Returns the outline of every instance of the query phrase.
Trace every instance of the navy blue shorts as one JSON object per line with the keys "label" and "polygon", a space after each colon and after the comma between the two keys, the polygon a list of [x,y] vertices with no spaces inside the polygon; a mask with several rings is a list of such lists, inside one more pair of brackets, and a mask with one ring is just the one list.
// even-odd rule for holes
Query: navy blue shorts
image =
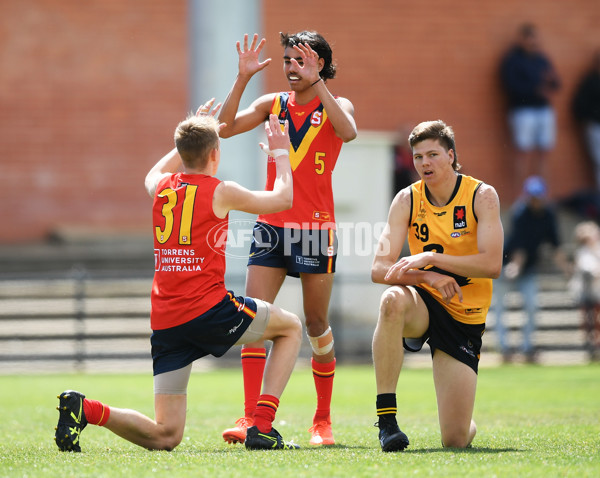
{"label": "navy blue shorts", "polygon": [[404,348],[411,352],[418,352],[424,343],[429,343],[432,357],[437,348],[473,369],[477,374],[483,334],[485,330],[485,324],[465,324],[454,319],[443,306],[426,291],[419,287],[413,287],[425,303],[429,312],[429,328],[423,337],[416,339],[403,339]]}
{"label": "navy blue shorts", "polygon": [[258,318],[257,309],[262,314],[267,314],[262,332],[268,321],[268,309],[262,301],[256,301],[251,298],[239,296],[235,297],[233,291],[229,291],[220,302],[203,314],[183,324],[170,328],[153,331],[151,340],[154,375],[177,370],[186,366],[196,360],[209,354],[218,357],[224,355],[231,347],[237,343],[254,321],[254,317]]}
{"label": "navy blue shorts", "polygon": [[301,273],[334,273],[337,254],[337,236],[334,229],[298,229],[273,226],[258,221],[253,228],[253,239],[250,248],[248,265],[257,265],[276,268],[286,268],[288,276],[299,277]]}

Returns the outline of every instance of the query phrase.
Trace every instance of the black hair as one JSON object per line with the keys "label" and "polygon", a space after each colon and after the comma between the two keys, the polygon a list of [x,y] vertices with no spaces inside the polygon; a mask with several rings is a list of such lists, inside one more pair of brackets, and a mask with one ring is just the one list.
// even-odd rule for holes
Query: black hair
{"label": "black hair", "polygon": [[318,55],[318,56],[324,60],[324,66],[320,73],[321,78],[325,80],[335,78],[337,67],[333,64],[332,57],[332,50],[329,44],[322,35],[313,31],[304,31],[293,34],[280,33],[280,43],[285,48],[292,47],[301,43],[307,43]]}

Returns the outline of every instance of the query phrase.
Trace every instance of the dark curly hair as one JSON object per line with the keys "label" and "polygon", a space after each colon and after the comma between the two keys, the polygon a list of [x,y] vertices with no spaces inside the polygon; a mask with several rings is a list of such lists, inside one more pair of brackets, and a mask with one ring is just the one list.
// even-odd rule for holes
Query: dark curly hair
{"label": "dark curly hair", "polygon": [[332,50],[329,44],[322,35],[313,31],[303,31],[294,34],[280,33],[280,43],[285,48],[292,47],[300,43],[307,43],[318,55],[318,56],[324,60],[324,66],[320,73],[321,78],[325,80],[335,78],[336,72],[336,65],[333,64],[332,59]]}

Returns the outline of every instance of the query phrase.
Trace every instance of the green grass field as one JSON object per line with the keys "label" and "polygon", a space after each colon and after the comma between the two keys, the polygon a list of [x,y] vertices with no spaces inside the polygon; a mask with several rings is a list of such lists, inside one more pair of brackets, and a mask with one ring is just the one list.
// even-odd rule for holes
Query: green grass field
{"label": "green grass field", "polygon": [[399,423],[412,442],[404,453],[382,454],[377,438],[373,368],[366,366],[340,366],[336,373],[333,407],[334,431],[338,445],[327,448],[309,448],[307,444],[315,399],[310,371],[303,368],[295,372],[282,399],[275,425],[285,438],[306,446],[297,451],[249,452],[241,446],[226,445],[219,434],[240,415],[242,399],[241,371],[237,369],[192,374],[189,390],[188,419],[184,441],[174,452],[150,452],[130,444],[101,428],[88,426],[82,434],[82,454],[60,453],[52,440],[58,415],[56,394],[71,387],[113,406],[137,409],[153,417],[152,377],[144,375],[74,375],[0,376],[0,477],[95,477],[182,476],[233,477],[252,476],[312,477],[447,476],[502,477],[600,477],[600,366],[591,365],[566,367],[514,366],[481,369],[475,411],[479,432],[470,450],[441,449],[431,369],[409,369],[402,372],[399,389]]}

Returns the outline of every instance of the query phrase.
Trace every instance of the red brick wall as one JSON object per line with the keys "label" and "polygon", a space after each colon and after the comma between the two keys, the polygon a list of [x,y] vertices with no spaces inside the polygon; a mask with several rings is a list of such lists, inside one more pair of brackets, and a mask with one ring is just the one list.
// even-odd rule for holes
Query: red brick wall
{"label": "red brick wall", "polygon": [[[600,47],[600,2],[596,0],[574,0],[567,2],[540,0],[497,0],[482,2],[470,0],[437,0],[433,3],[401,0],[373,0],[368,2],[356,0],[304,0],[295,9],[283,8],[277,0],[264,0],[266,15],[265,32],[268,42],[267,54],[278,60],[281,56],[277,33],[313,29],[319,31],[333,44],[334,56],[338,64],[338,78],[330,82],[330,90],[351,100],[355,107],[359,130],[393,130],[404,124],[413,126],[420,121],[441,118],[454,127],[457,137],[457,147],[464,172],[477,176],[496,186],[502,198],[508,200],[508,190],[514,174],[505,122],[504,105],[497,77],[498,60],[514,39],[517,26],[526,20],[538,25],[542,42],[563,80],[563,88],[556,98],[559,131],[557,147],[549,162],[551,194],[558,198],[591,184],[589,168],[579,142],[569,111],[569,102],[579,76],[589,63],[593,50]],[[281,70],[269,68],[267,84],[269,90],[286,87]]]}
{"label": "red brick wall", "polygon": [[[147,230],[150,223],[149,200],[142,186],[145,172],[172,144],[165,131],[170,131],[188,110],[187,0],[32,0],[0,3],[0,175],[3,180],[1,242],[41,239],[59,225],[84,226],[96,231]],[[507,0],[480,2],[465,0],[418,2],[399,0],[307,0],[288,6],[276,0],[263,0],[266,54],[277,60],[265,72],[265,88],[270,91],[287,87],[277,61],[281,56],[277,32],[316,28],[333,44],[339,78],[330,82],[330,90],[354,102],[359,129],[389,131],[427,119],[441,118],[454,126],[463,170],[495,185],[503,198],[513,175],[501,97],[496,76],[497,60],[513,39],[516,26],[527,19],[538,24],[543,41],[563,79],[563,88],[556,100],[559,122],[558,146],[550,161],[551,189],[555,198],[591,184],[589,173],[568,109],[571,93],[593,50],[600,46],[600,3],[596,0],[573,0],[566,2]]]}
{"label": "red brick wall", "polygon": [[3,225],[0,235],[1,242],[42,238],[58,225],[85,226],[104,234],[123,228],[134,230],[150,225],[150,200],[143,187],[144,176],[158,156],[173,146],[164,131],[171,131],[187,110],[188,57],[187,48],[187,1],[135,0],[90,0],[83,2],[60,0],[31,0],[26,2],[2,2],[0,9],[0,152],[3,189],[1,193]]}

